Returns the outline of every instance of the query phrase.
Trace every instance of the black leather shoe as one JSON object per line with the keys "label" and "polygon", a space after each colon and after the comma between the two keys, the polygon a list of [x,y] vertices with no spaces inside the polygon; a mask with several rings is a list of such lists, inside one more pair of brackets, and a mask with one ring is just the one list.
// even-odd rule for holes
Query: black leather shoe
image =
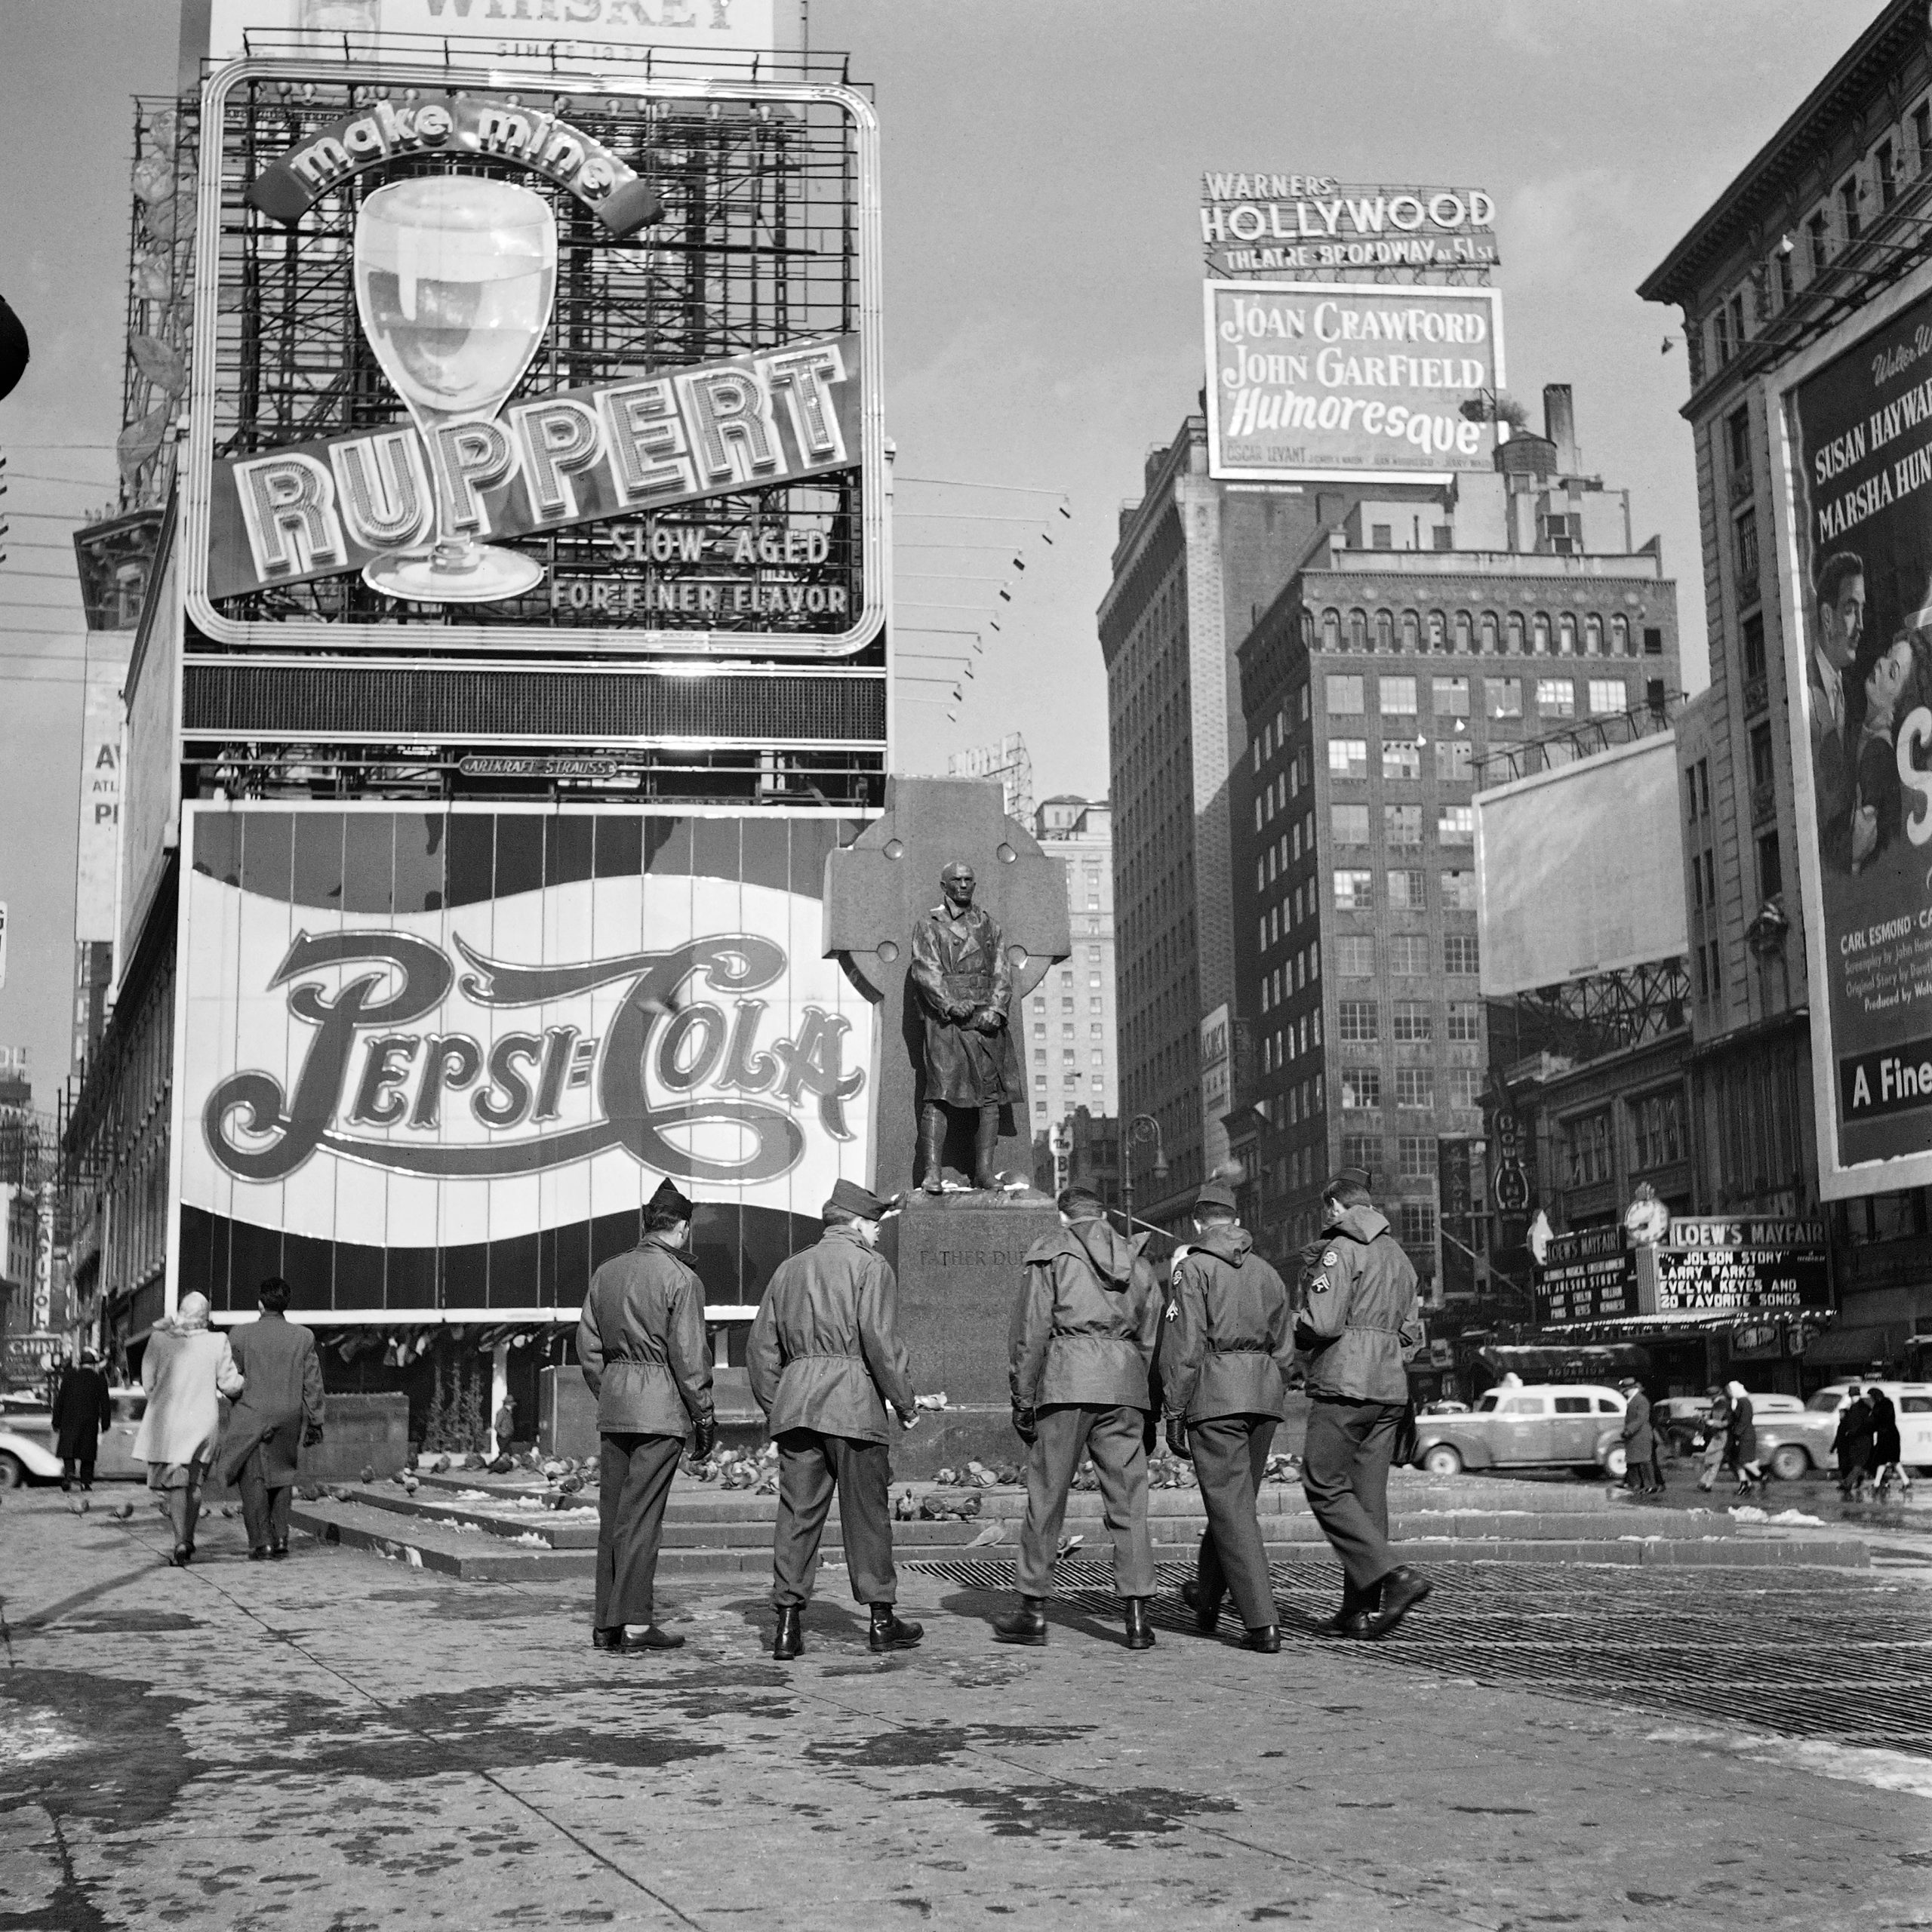
{"label": "black leather shoe", "polygon": [[1152,1647],[1156,1638],[1147,1618],[1147,1599],[1142,1598],[1125,1598],[1125,1647],[1134,1651]]}
{"label": "black leather shoe", "polygon": [[774,1658],[780,1660],[793,1660],[802,1654],[801,1613],[799,1607],[780,1607],[777,1612],[777,1626],[773,1650]]}
{"label": "black leather shoe", "polygon": [[1429,1579],[1419,1571],[1404,1565],[1383,1578],[1380,1607],[1374,1617],[1368,1635],[1378,1638],[1391,1632],[1408,1612],[1426,1598],[1433,1588]]}
{"label": "black leather shoe", "polygon": [[630,1651],[667,1651],[682,1647],[686,1641],[683,1635],[666,1633],[653,1624],[644,1626],[638,1635],[622,1644],[621,1647]]}
{"label": "black leather shoe", "polygon": [[623,1626],[594,1628],[592,1635],[593,1647],[599,1651],[614,1652],[621,1651],[624,1646],[626,1632]]}
{"label": "black leather shoe", "polygon": [[869,1640],[869,1649],[876,1654],[916,1646],[923,1638],[923,1626],[898,1618],[894,1605],[875,1604],[872,1607]]}
{"label": "black leather shoe", "polygon": [[1320,1626],[1321,1634],[1337,1638],[1361,1638],[1369,1636],[1376,1614],[1369,1609],[1345,1608]]}
{"label": "black leather shoe", "polygon": [[1037,1647],[1044,1646],[1048,1641],[1048,1626],[1042,1598],[1023,1595],[1015,1612],[992,1619],[992,1628],[995,1641]]}
{"label": "black leather shoe", "polygon": [[270,1553],[269,1547],[265,1546],[251,1547],[248,1554],[248,1560],[254,1561],[267,1560]]}
{"label": "black leather shoe", "polygon": [[271,1546],[269,1552],[270,1559],[277,1561],[285,1560],[289,1554],[288,1546],[285,1543],[278,1543]]}
{"label": "black leather shoe", "polygon": [[177,1545],[168,1559],[172,1567],[185,1567],[188,1566],[192,1555],[192,1546],[186,1545]]}
{"label": "black leather shoe", "polygon": [[1266,1654],[1277,1654],[1281,1648],[1278,1625],[1271,1624],[1265,1626],[1251,1627],[1246,1629],[1240,1641],[1240,1647],[1246,1650]]}

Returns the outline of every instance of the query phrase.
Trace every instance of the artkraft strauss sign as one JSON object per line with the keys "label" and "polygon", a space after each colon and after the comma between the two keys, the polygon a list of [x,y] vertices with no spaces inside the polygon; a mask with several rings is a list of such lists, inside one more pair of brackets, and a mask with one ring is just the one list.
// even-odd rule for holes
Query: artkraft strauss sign
{"label": "artkraft strauss sign", "polygon": [[[407,87],[378,66],[375,85],[355,85],[341,67],[248,60],[216,76],[208,106],[223,133],[202,152],[196,278],[185,555],[189,614],[212,641],[243,648],[409,648],[408,627],[434,628],[435,651],[673,649],[712,655],[844,657],[882,626],[883,436],[877,358],[876,128],[863,97],[835,85],[666,80],[574,107],[552,75],[491,70],[489,86]],[[225,318],[239,308],[252,320],[245,343]],[[787,132],[774,156],[774,115]]]}
{"label": "artkraft strauss sign", "polygon": [[839,821],[761,824],[628,813],[258,811],[189,806],[180,937],[180,1203],[228,1226],[399,1251],[518,1241],[631,1211],[665,1174],[704,1201],[789,1217],[814,1216],[836,1179],[868,1177],[866,1115],[875,1011],[823,957],[819,879]]}

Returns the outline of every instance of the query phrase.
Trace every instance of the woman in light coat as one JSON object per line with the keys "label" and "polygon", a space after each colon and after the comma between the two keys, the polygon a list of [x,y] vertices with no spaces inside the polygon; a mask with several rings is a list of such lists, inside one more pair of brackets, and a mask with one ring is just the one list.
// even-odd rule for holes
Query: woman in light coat
{"label": "woman in light coat", "polygon": [[194,1537],[204,1477],[215,1453],[220,1426],[220,1396],[235,1397],[245,1386],[226,1334],[211,1331],[207,1298],[193,1293],[183,1299],[174,1318],[156,1324],[143,1358],[142,1383],[149,1400],[134,1444],[134,1455],[149,1464],[149,1486],[161,1494],[175,1536],[170,1563],[184,1567],[194,1555]]}
{"label": "woman in light coat", "polygon": [[1734,1380],[1725,1385],[1729,1401],[1728,1444],[1729,1458],[1737,1473],[1738,1496],[1748,1495],[1754,1485],[1763,1485],[1767,1478],[1760,1462],[1753,1405],[1742,1385]]}

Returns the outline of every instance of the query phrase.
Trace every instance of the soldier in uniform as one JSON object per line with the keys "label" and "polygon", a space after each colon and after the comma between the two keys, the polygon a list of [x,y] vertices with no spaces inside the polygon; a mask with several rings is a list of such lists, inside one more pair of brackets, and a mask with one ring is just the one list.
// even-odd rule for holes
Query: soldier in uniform
{"label": "soldier in uniform", "polygon": [[855,1600],[870,1607],[869,1647],[875,1654],[913,1647],[921,1639],[922,1626],[899,1619],[889,1509],[888,1401],[906,1430],[918,1417],[906,1351],[896,1332],[897,1277],[876,1248],[886,1203],[855,1183],[841,1179],[823,1206],[824,1232],[815,1247],[789,1258],[774,1272],[751,1331],[746,1355],[749,1380],[780,1451],[780,1506],[774,1536],[775,1658],[789,1660],[802,1652],[801,1619],[816,1576],[819,1542],[835,1490],[839,1503],[844,1552]]}
{"label": "soldier in uniform", "polygon": [[1159,1349],[1159,1374],[1170,1448],[1194,1463],[1208,1524],[1200,1543],[1195,1580],[1183,1591],[1204,1635],[1216,1631],[1223,1595],[1232,1593],[1244,1627],[1242,1647],[1268,1654],[1279,1652],[1280,1638],[1269,1567],[1255,1504],[1275,1429],[1284,1413],[1287,1377],[1295,1350],[1287,1291],[1275,1269],[1253,1251],[1252,1236],[1238,1224],[1232,1189],[1217,1180],[1201,1189],[1193,1213],[1198,1239],[1177,1263]]}
{"label": "soldier in uniform", "polygon": [[989,1189],[998,1183],[992,1168],[1001,1106],[1020,1104],[1023,1094],[1008,1017],[1012,980],[1000,927],[989,913],[973,904],[976,881],[970,866],[955,861],[940,875],[944,902],[919,918],[913,934],[910,977],[924,1010],[925,1095],[919,1124],[923,1188],[929,1195],[940,1193],[949,1108],[971,1109],[976,1112],[974,1186]]}
{"label": "soldier in uniform", "polygon": [[1306,1385],[1310,1404],[1303,1459],[1303,1484],[1312,1512],[1343,1562],[1345,1578],[1343,1607],[1327,1627],[1331,1634],[1372,1638],[1384,1635],[1430,1592],[1430,1582],[1421,1572],[1398,1564],[1387,1540],[1387,1478],[1396,1435],[1409,1397],[1404,1358],[1422,1340],[1415,1272],[1383,1216],[1373,1207],[1365,1171],[1344,1168],[1327,1186],[1321,1201],[1324,1243],[1305,1278],[1295,1340],[1309,1355]]}
{"label": "soldier in uniform", "polygon": [[1155,1642],[1146,1610],[1155,1584],[1147,1515],[1147,1452],[1154,1441],[1150,1369],[1162,1309],[1156,1276],[1140,1253],[1146,1237],[1131,1240],[1112,1229],[1096,1194],[1075,1186],[1058,1197],[1060,1229],[1036,1242],[1025,1257],[1026,1278],[1009,1327],[1010,1383],[1014,1429],[1029,1445],[1028,1497],[1017,1567],[1020,1608],[993,1621],[997,1641],[1040,1646],[1048,1640],[1044,1604],[1072,1481],[1083,1452],[1091,1456],[1098,1478],[1106,1526],[1114,1541],[1115,1588],[1124,1601],[1128,1648],[1141,1651]]}
{"label": "soldier in uniform", "polygon": [[[706,1343],[703,1284],[687,1258],[693,1205],[667,1177],[646,1204],[643,1238],[633,1250],[605,1262],[593,1275],[577,1332],[577,1354],[586,1383],[597,1397],[600,1451],[599,1523],[592,1643],[603,1651],[675,1649],[685,1640],[660,1631],[654,1622],[654,1575],[668,1493],[689,1435],[697,1456],[708,1455],[715,1435],[712,1365]],[[627,1628],[639,1633],[626,1644]]]}

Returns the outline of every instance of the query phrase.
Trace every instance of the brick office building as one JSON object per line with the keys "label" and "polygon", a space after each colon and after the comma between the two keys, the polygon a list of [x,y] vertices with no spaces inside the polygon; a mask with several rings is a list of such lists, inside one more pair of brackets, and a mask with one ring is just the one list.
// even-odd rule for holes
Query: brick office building
{"label": "brick office building", "polygon": [[1662,711],[1679,688],[1675,595],[1655,542],[1632,544],[1627,497],[1580,473],[1567,387],[1546,391],[1547,435],[1518,435],[1500,449],[1495,472],[1408,499],[1365,493],[1315,532],[1237,653],[1247,754],[1233,777],[1232,929],[1235,1029],[1248,1038],[1229,1120],[1232,1146],[1248,1177],[1248,1220],[1278,1254],[1312,1237],[1321,1184],[1338,1164],[1364,1166],[1424,1277],[1438,1279],[1438,1140],[1479,1137],[1487,1055],[1478,958],[1472,794],[1475,763],[1496,744],[1544,739],[1559,758],[1594,722],[1608,739],[1626,734],[1631,711]]}

